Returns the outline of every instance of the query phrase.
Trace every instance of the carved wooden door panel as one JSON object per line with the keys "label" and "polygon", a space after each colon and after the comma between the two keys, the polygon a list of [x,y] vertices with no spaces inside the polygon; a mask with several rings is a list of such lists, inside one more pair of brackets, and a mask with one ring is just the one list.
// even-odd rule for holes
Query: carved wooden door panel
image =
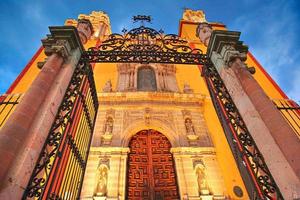
{"label": "carved wooden door panel", "polygon": [[127,195],[126,199],[135,200],[145,199],[158,200],[167,200],[180,199],[178,189],[175,172],[173,157],[170,151],[171,145],[167,138],[162,134],[154,130],[144,130],[133,136],[129,144],[130,150],[128,160],[127,183]]}

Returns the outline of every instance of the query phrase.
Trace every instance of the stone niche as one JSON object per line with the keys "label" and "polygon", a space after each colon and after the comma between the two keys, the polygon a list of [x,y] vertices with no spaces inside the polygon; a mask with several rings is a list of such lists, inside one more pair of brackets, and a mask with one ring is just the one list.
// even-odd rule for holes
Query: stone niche
{"label": "stone niche", "polygon": [[176,69],[175,65],[167,64],[150,64],[152,65],[144,64],[134,64],[130,63],[130,64],[125,63],[125,64],[117,64],[118,72],[118,76],[117,91],[121,92],[124,91],[148,91],[171,92],[178,92],[178,87],[175,75],[176,75]]}

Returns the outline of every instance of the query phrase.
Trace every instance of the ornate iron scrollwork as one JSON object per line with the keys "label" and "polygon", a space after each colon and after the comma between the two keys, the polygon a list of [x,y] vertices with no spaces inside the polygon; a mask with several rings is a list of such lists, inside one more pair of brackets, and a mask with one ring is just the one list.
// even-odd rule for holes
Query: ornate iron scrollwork
{"label": "ornate iron scrollwork", "polygon": [[107,40],[106,40],[98,47],[93,47],[88,49],[83,56],[83,58],[90,62],[110,62],[153,63],[163,63],[186,64],[203,64],[207,56],[199,49],[192,49],[189,45],[187,41],[174,34],[170,34],[164,35],[154,29],[148,27],[140,26],[139,28],[135,28],[127,32],[123,35],[119,34],[113,34],[109,35]]}
{"label": "ornate iron scrollwork", "polygon": [[215,100],[214,104],[218,104],[217,107],[220,108],[217,113],[220,119],[225,117],[226,121],[223,125],[228,125],[231,133],[231,137],[232,143],[236,146],[234,147],[242,156],[242,161],[244,166],[248,168],[248,172],[257,188],[259,199],[274,199],[283,200],[282,195],[268,168],[266,163],[255,142],[248,130],[242,118],[229,93],[221,78],[213,64],[208,60],[204,67],[204,75],[206,79],[207,84],[212,97]]}
{"label": "ornate iron scrollwork", "polygon": [[22,199],[78,199],[80,191],[87,160],[88,151],[92,135],[98,104],[92,69],[89,63],[79,62],[72,77],[57,114],[41,152],[38,160],[24,194]]}
{"label": "ornate iron scrollwork", "polygon": [[[241,157],[243,164],[247,167],[247,171],[252,177],[252,183],[257,188],[259,199],[283,199],[281,194],[266,164],[231,97],[216,69],[201,50],[191,48],[187,41],[174,34],[165,35],[151,28],[141,26],[123,34],[111,34],[100,46],[91,48],[82,55],[81,61],[75,70],[74,74],[65,95],[49,134],[36,165],[29,183],[24,194],[23,199],[67,199],[72,197],[78,197],[82,182],[85,165],[86,162],[98,105],[96,91],[93,78],[93,73],[88,63],[101,62],[154,63],[160,63],[205,65],[204,70],[205,78],[215,106],[223,110],[217,110],[219,117],[227,120],[221,124],[230,128],[230,141],[234,144],[234,148]],[[65,162],[73,162],[69,171],[59,171],[60,161],[66,154],[66,150],[70,156]],[[83,145],[78,143],[75,138],[80,138],[84,137],[83,141],[88,142]],[[75,172],[78,179],[76,181],[68,182]],[[70,163],[65,163],[61,167],[66,167]],[[56,180],[62,180],[59,184]],[[61,190],[59,185],[63,186]]]}

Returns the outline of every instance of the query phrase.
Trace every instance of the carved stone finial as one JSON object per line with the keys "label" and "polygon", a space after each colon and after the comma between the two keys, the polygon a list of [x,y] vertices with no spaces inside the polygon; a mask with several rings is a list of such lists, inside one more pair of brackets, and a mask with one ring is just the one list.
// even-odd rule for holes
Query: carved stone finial
{"label": "carved stone finial", "polygon": [[203,22],[199,24],[196,30],[196,35],[205,46],[208,46],[209,42],[212,32],[213,31],[211,26],[207,23],[205,22]]}
{"label": "carved stone finial", "polygon": [[85,44],[91,36],[93,33],[93,27],[91,23],[88,19],[79,19],[78,22],[77,29],[82,43]]}

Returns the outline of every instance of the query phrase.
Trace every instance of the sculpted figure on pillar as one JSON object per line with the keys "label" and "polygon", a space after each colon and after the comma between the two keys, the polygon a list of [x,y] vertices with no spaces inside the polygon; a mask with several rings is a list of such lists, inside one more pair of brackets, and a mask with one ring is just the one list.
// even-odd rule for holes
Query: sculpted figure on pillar
{"label": "sculpted figure on pillar", "polygon": [[93,29],[92,25],[90,21],[86,19],[79,19],[78,22],[77,28],[80,38],[81,41],[84,45],[86,43],[93,33]]}
{"label": "sculpted figure on pillar", "polygon": [[200,22],[196,30],[196,35],[205,46],[208,46],[209,42],[212,32],[213,31],[211,26],[207,23],[206,22],[202,22],[201,24]]}
{"label": "sculpted figure on pillar", "polygon": [[95,190],[95,196],[105,196],[107,192],[107,188],[108,172],[108,168],[105,166],[104,165],[100,165],[97,170],[97,184]]}

